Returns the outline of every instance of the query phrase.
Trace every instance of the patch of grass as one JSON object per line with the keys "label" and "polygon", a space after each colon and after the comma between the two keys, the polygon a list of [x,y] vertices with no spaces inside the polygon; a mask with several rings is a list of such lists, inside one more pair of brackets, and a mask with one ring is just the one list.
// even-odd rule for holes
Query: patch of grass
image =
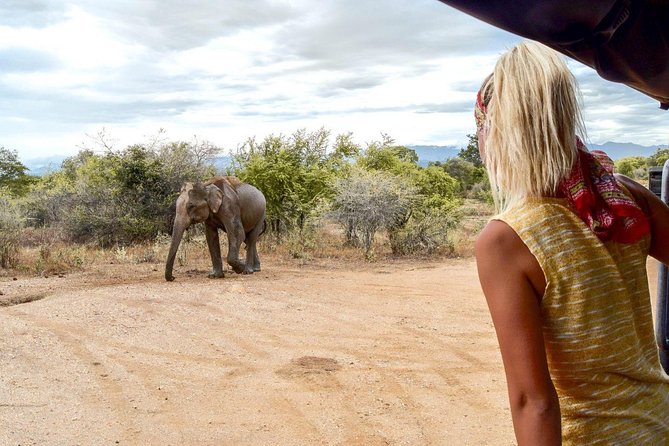
{"label": "patch of grass", "polygon": [[478,200],[466,199],[462,210],[464,214],[459,226],[452,231],[449,236],[454,256],[466,258],[474,256],[474,247],[476,239],[483,228],[494,214],[494,207],[490,204]]}
{"label": "patch of grass", "polygon": [[[354,261],[365,260],[364,252],[361,247],[356,247],[346,243],[344,233],[341,225],[328,221],[322,221],[318,224],[302,231],[302,235],[297,228],[290,232],[280,244],[275,237],[263,235],[258,243],[258,250],[262,263],[264,253],[271,253],[276,256],[298,260],[302,264],[319,259],[340,259],[344,261]],[[390,247],[387,237],[382,233],[377,233],[371,251],[375,254],[366,260],[375,260],[379,257],[390,253]]]}
{"label": "patch of grass", "polygon": [[474,199],[465,199],[461,210],[464,216],[468,216],[491,217],[494,213],[494,206],[491,204],[480,200]]}
{"label": "patch of grass", "polygon": [[46,275],[69,272],[83,269],[84,265],[90,262],[93,253],[93,249],[80,245],[68,245],[62,242],[55,244],[47,244],[36,247],[23,250],[22,260],[17,269],[33,273],[39,275]]}
{"label": "patch of grass", "polygon": [[[165,264],[172,237],[168,234],[161,234],[152,241],[104,249],[96,245],[74,244],[65,242],[59,230],[26,228],[22,232],[18,263],[12,268],[0,269],[0,276],[19,274],[44,276],[84,270],[90,265],[113,264]],[[303,230],[295,229],[283,235],[281,241],[271,234],[263,234],[258,243],[258,251],[262,263],[267,257],[274,261],[304,264],[316,262],[320,259],[339,259],[345,264],[360,262],[379,262],[398,258],[392,252],[390,240],[385,231],[379,231],[375,236],[370,254],[366,256],[361,248],[346,242],[343,226],[328,220],[309,221]],[[471,257],[474,253],[474,244],[477,236],[494,212],[492,206],[479,200],[467,199],[462,208],[462,218],[457,226],[448,230],[448,242],[431,253],[421,251],[410,254],[407,258]],[[203,229],[198,225],[185,233],[177,255],[177,265],[181,267],[209,268],[211,262]],[[221,254],[225,260],[228,248],[226,233],[220,232]],[[239,257],[244,258],[246,254],[243,246]]]}
{"label": "patch of grass", "polygon": [[34,293],[36,294],[31,294],[19,296],[15,296],[7,297],[0,296],[0,307],[5,307],[17,305],[31,302],[43,299],[47,296],[46,293]]}

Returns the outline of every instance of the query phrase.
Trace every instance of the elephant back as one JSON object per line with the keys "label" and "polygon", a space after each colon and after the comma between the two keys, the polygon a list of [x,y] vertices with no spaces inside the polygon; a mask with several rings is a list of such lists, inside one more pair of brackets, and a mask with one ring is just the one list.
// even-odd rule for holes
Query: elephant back
{"label": "elephant back", "polygon": [[238,187],[246,183],[244,183],[235,176],[216,176],[211,179],[205,183],[205,185],[214,184],[222,190],[226,184],[236,191]]}

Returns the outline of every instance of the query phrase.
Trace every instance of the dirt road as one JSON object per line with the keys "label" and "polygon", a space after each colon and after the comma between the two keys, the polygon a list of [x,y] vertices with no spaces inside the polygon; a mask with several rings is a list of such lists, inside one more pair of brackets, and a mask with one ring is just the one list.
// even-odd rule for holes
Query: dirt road
{"label": "dirt road", "polygon": [[422,264],[406,261],[391,263],[342,266],[333,262],[303,266],[266,260],[263,272],[249,276],[229,274],[224,280],[207,280],[205,263],[192,272],[177,270],[177,281],[168,284],[162,277],[162,265],[111,265],[109,270],[50,277],[0,281],[2,299],[43,298],[32,302],[0,308],[0,444],[5,445],[366,445],[502,445],[514,443],[501,362],[472,259]]}

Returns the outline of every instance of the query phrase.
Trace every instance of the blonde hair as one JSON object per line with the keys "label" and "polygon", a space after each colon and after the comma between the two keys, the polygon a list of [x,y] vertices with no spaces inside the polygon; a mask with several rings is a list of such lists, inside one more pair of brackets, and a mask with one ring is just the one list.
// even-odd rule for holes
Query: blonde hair
{"label": "blonde hair", "polygon": [[561,55],[540,44],[528,41],[520,44],[505,53],[496,64],[492,76],[487,78],[481,90],[481,97],[487,109],[487,136],[484,142],[484,159],[497,209],[503,211],[524,198],[555,195],[561,180],[568,176],[577,158],[576,135],[584,136],[584,127],[580,111],[578,86]]}

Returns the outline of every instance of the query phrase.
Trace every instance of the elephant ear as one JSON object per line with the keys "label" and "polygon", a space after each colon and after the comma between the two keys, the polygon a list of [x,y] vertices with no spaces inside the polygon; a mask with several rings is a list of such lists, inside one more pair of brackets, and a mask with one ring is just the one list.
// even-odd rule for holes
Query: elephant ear
{"label": "elephant ear", "polygon": [[206,187],[209,207],[213,213],[217,213],[223,201],[224,194],[215,184],[211,184]]}

